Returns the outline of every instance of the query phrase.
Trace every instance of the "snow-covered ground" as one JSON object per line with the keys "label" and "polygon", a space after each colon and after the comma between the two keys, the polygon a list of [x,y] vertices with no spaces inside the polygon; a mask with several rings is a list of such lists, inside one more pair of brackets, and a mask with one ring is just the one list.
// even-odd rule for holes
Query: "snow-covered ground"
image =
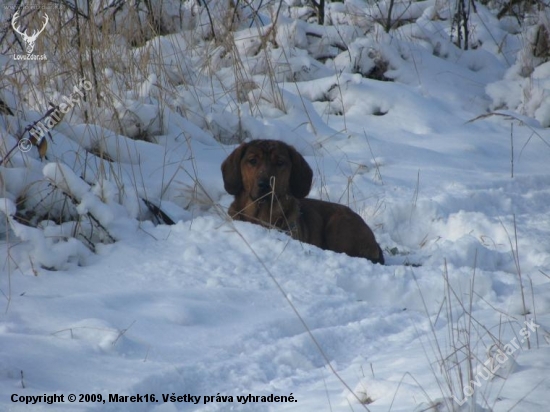
{"label": "snow-covered ground", "polygon": [[[374,22],[388,7],[355,0],[328,5],[329,26],[321,26],[298,19],[308,9],[290,1],[279,12],[263,5],[258,16],[242,8],[240,24],[229,34],[221,29],[217,36],[232,36],[233,50],[209,38],[209,16],[195,4],[183,28],[130,50],[125,62],[130,68],[146,55],[158,56],[140,69],[141,81],[124,90],[126,72],[103,66],[104,88],[119,96],[119,103],[87,123],[83,112],[94,107],[81,100],[47,138],[47,158],[41,161],[36,147],[27,152],[15,150],[0,168],[1,251],[0,291],[4,300],[0,326],[0,411],[361,411],[544,411],[550,404],[550,64],[529,51],[538,26],[549,23],[548,7],[523,25],[478,3],[470,22],[473,49],[463,51],[450,42],[452,10],[447,3],[434,0],[395,6],[404,23],[388,34]],[[225,213],[233,198],[224,192],[219,166],[236,145],[235,137],[280,139],[298,148],[315,172],[312,197],[348,204],[368,221],[386,254],[386,266],[319,249],[255,225],[229,220]],[[77,75],[43,89],[28,83],[25,100],[6,84],[21,84],[22,75],[17,63],[2,55],[3,101],[24,111],[0,117],[2,157],[14,146],[25,126],[42,117],[46,101],[61,101],[80,84]],[[157,224],[143,199],[157,205],[177,223],[173,225]],[[63,403],[23,403],[54,394],[63,396]],[[367,76],[383,62],[385,82]],[[141,396],[142,402],[114,402],[116,396]],[[52,51],[44,70],[55,72],[56,57]],[[209,10],[215,19],[228,12],[221,7]],[[148,139],[136,140],[136,129],[145,130]],[[3,21],[12,16],[4,9]]]}

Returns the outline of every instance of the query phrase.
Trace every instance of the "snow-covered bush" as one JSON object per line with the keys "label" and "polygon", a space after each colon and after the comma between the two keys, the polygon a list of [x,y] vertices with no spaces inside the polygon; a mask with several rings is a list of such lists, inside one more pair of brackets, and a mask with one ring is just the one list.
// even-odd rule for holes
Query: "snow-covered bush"
{"label": "snow-covered bush", "polygon": [[487,86],[487,92],[492,99],[492,110],[507,109],[516,111],[523,115],[536,119],[542,127],[550,127],[550,9],[546,7],[536,14],[525,19],[522,34],[522,48],[518,51],[516,60],[507,71],[504,78]]}

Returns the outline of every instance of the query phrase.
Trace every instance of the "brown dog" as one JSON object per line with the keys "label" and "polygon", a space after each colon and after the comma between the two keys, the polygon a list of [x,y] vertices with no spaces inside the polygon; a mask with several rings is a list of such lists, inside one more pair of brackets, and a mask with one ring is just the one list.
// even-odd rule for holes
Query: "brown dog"
{"label": "brown dog", "polygon": [[291,146],[279,141],[269,140],[256,140],[239,145],[223,163],[221,167],[225,190],[236,197],[228,211],[232,218],[277,228],[290,234],[293,238],[325,249],[347,254],[354,257],[364,257],[375,263],[384,264],[383,252],[376,241],[373,233],[360,216],[347,207],[342,205],[313,199],[305,199],[311,188],[313,173],[305,159]]}

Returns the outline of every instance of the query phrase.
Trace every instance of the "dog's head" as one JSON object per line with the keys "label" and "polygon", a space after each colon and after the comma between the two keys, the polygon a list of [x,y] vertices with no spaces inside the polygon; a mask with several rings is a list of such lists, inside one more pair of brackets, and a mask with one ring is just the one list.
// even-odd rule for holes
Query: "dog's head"
{"label": "dog's head", "polygon": [[303,198],[307,196],[311,188],[313,172],[303,157],[291,146],[279,141],[271,140],[255,140],[248,143],[243,143],[231,153],[221,166],[225,189],[228,193],[236,196],[243,192],[248,193],[251,200],[256,200],[266,195],[274,189],[275,195],[281,198],[289,194],[296,198]]}

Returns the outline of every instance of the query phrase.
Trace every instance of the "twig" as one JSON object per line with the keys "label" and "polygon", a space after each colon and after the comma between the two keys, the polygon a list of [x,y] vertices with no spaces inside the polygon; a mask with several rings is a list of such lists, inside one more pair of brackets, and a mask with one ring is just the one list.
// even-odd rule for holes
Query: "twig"
{"label": "twig", "polygon": [[118,335],[116,339],[111,343],[114,347],[118,341],[133,325],[137,321],[133,320],[130,325],[124,329],[120,330]]}
{"label": "twig", "polygon": [[530,129],[533,133],[535,135],[546,145],[550,148],[550,143],[545,140],[542,135],[536,132],[535,128],[526,123],[524,119],[523,121],[517,114],[513,113],[508,113],[491,112],[484,114],[480,115],[466,122],[466,124],[471,123],[478,120],[487,118],[491,116],[499,116],[514,119],[522,123]]}
{"label": "twig", "polygon": [[370,152],[377,171],[377,175],[381,182],[383,186],[384,184],[380,170],[379,165],[375,157],[372,149],[370,143],[368,136],[365,130],[363,130],[367,143]]}
{"label": "twig", "polygon": [[212,34],[215,41],[216,40],[217,42],[216,34],[214,29],[214,25],[213,21],[209,8],[208,4],[208,0],[205,0],[203,1],[207,14],[211,27]]}
{"label": "twig", "polygon": [[510,141],[511,145],[511,178],[515,177],[514,176],[514,152],[513,133],[513,123],[511,123]]}

